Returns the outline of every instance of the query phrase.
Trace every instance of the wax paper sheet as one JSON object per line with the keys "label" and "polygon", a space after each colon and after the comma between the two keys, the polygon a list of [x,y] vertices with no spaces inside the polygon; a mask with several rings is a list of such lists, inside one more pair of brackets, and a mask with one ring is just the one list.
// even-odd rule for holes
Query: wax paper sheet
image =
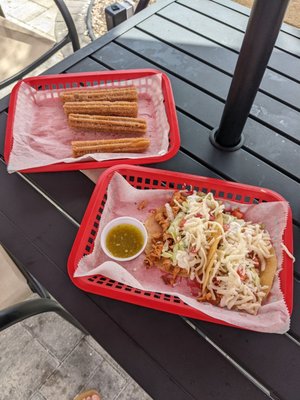
{"label": "wax paper sheet", "polygon": [[[238,206],[245,215],[245,219],[253,222],[264,223],[271,236],[278,261],[278,269],[272,289],[266,303],[261,307],[257,315],[250,315],[246,313],[230,310],[199,302],[192,296],[190,287],[187,280],[183,279],[176,287],[167,286],[161,278],[162,272],[156,268],[147,269],[143,263],[144,259],[143,254],[134,260],[121,263],[112,262],[103,252],[100,245],[100,236],[103,228],[110,220],[120,216],[132,216],[143,222],[147,219],[151,210],[162,205],[171,198],[173,190],[139,190],[132,187],[120,174],[115,173],[108,187],[108,197],[101,220],[100,228],[96,238],[93,252],[81,259],[74,274],[75,277],[100,274],[120,282],[140,289],[164,293],[177,296],[189,305],[212,317],[251,330],[272,333],[285,333],[290,327],[290,317],[281,291],[278,273],[282,267],[283,254],[282,249],[282,237],[287,221],[288,202],[273,202],[247,205],[226,201],[225,205],[232,208]],[[147,200],[147,206],[139,211],[137,207],[142,200]]]}
{"label": "wax paper sheet", "polygon": [[[71,141],[76,140],[111,139],[121,137],[115,134],[108,134],[96,132],[78,131],[68,127],[67,120],[59,94],[62,89],[58,89],[38,91],[23,82],[18,91],[13,127],[13,145],[8,164],[8,172],[12,172],[30,168],[45,166],[60,162],[69,163],[82,161],[122,159],[148,157],[152,157],[165,154],[168,150],[169,144],[168,136],[169,128],[162,90],[162,75],[158,73],[144,78],[124,81],[100,86],[105,87],[127,86],[134,85],[138,92],[138,117],[147,119],[147,131],[144,137],[150,138],[150,146],[144,153],[101,153],[72,158]],[[100,87],[95,85],[90,90]],[[129,135],[133,138],[138,135]]]}

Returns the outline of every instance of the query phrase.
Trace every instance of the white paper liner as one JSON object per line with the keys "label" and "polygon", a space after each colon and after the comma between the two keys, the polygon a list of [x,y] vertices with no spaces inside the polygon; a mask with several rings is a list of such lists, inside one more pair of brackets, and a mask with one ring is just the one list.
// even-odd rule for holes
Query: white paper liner
{"label": "white paper liner", "polygon": [[[39,167],[54,164],[61,162],[68,163],[83,161],[100,161],[118,159],[134,159],[164,155],[168,151],[169,143],[168,135],[169,131],[169,125],[166,114],[162,89],[162,74],[158,73],[147,77],[96,86],[90,88],[129,86],[134,85],[138,92],[138,117],[146,119],[147,123],[147,133],[142,136],[150,139],[150,146],[144,153],[101,153],[74,158],[72,157],[71,140],[111,139],[122,137],[116,134],[107,134],[96,132],[78,131],[68,127],[67,118],[63,110],[62,102],[59,97],[59,92],[66,89],[58,89],[38,91],[23,82],[20,86],[17,99],[13,127],[13,145],[7,168],[9,173],[25,169]],[[137,137],[131,133],[130,137]]]}
{"label": "white paper liner", "polygon": [[[115,173],[108,187],[108,198],[101,219],[101,225],[96,237],[93,252],[81,259],[75,272],[74,277],[100,274],[117,281],[143,290],[159,292],[177,296],[187,304],[210,316],[237,326],[256,331],[272,333],[284,333],[289,330],[290,318],[280,287],[278,273],[281,269],[283,257],[281,245],[282,237],[287,222],[288,202],[272,202],[253,205],[245,205],[238,203],[224,201],[231,207],[237,205],[244,214],[246,220],[259,223],[264,223],[272,239],[278,261],[278,270],[268,300],[260,309],[257,315],[253,315],[214,306],[210,304],[198,302],[191,294],[191,289],[184,278],[176,287],[167,286],[161,278],[162,272],[156,268],[147,269],[143,264],[144,254],[132,261],[122,262],[123,266],[109,259],[103,252],[100,245],[100,236],[103,228],[110,220],[120,216],[132,216],[144,222],[151,210],[162,205],[172,197],[174,190],[140,190],[133,188],[120,174]],[[137,206],[141,200],[146,200],[149,204],[142,210],[138,210]]]}

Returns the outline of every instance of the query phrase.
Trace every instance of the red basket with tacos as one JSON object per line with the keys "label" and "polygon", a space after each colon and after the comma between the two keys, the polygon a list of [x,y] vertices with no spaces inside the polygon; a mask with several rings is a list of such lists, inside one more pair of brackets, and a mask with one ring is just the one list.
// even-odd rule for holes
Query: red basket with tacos
{"label": "red basket with tacos", "polygon": [[[70,276],[75,285],[86,291],[161,310],[203,320],[257,331],[283,333],[289,329],[289,316],[292,310],[293,279],[292,232],[292,215],[287,202],[278,194],[270,190],[237,183],[149,168],[122,165],[109,169],[100,177],[85,214],[69,257],[68,268]],[[117,264],[111,261],[103,252],[100,245],[100,234],[110,220],[122,216],[132,216],[143,222],[148,232],[148,242],[144,253],[134,260]]]}

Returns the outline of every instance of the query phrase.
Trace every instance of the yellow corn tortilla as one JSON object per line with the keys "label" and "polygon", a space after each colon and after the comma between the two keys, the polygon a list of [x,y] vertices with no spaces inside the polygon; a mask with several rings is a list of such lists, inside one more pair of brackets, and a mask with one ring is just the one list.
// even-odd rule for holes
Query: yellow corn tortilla
{"label": "yellow corn tortilla", "polygon": [[155,215],[154,214],[150,214],[150,215],[146,220],[144,223],[144,225],[148,233],[148,239],[147,244],[145,250],[145,254],[147,255],[151,252],[151,248],[152,242],[153,237],[159,236],[161,235],[163,231],[162,228],[155,219]]}
{"label": "yellow corn tortilla", "polygon": [[[264,270],[260,272],[260,282],[262,286],[268,286],[265,290],[266,295],[264,299],[265,301],[271,290],[276,273],[277,269],[277,259],[274,248],[272,248],[271,253],[271,257],[266,259],[266,266]],[[206,289],[211,273],[214,261],[215,261],[218,246],[221,239],[221,235],[219,235],[219,239],[215,240],[210,250],[211,256],[208,256],[208,261],[206,269],[206,274],[205,279],[203,284],[202,293],[204,294],[206,293]],[[218,222],[222,223],[218,219]],[[221,216],[221,217],[223,221],[223,217]],[[215,234],[218,235],[219,233]]]}
{"label": "yellow corn tortilla", "polygon": [[276,274],[277,268],[277,259],[274,248],[273,247],[271,251],[272,257],[266,259],[266,266],[263,272],[262,270],[260,276],[260,281],[262,286],[268,286],[268,287],[265,291],[266,294],[265,299],[266,299],[272,287],[274,279]]}
{"label": "yellow corn tortilla", "polygon": [[[207,258],[207,264],[205,270],[205,279],[203,283],[202,290],[203,294],[204,293],[209,280],[210,275],[215,258],[216,252],[220,241],[222,236],[221,235],[221,230],[218,226],[217,232],[213,235],[214,239],[213,243],[209,250]],[[223,225],[223,215],[219,214],[216,220],[222,227]]]}

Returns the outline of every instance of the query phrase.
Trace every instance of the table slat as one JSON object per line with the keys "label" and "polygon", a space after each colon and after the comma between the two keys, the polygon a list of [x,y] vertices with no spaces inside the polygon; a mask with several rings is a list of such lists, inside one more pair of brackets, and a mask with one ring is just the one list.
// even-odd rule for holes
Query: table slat
{"label": "table slat", "polygon": [[[142,22],[137,26],[138,28],[188,54],[208,64],[214,68],[222,71],[232,76],[237,62],[238,54],[211,41],[191,31],[157,15],[153,16]],[[286,104],[298,109],[300,108],[300,102],[299,83],[285,77],[280,74],[269,69],[266,70],[260,86],[260,91],[272,96],[281,102],[285,102]],[[158,25],[164,26],[164,30],[157,30]]]}
{"label": "table slat", "polygon": [[[244,6],[231,0],[212,0],[213,2],[224,6],[227,8],[235,10],[244,15],[249,16],[251,11],[250,8]],[[283,23],[281,28],[281,32],[284,32],[295,37],[300,38],[300,29],[290,25],[286,23]]]}
{"label": "table slat", "polygon": [[[202,0],[198,0],[192,3],[188,0],[178,0],[178,4],[179,3],[196,11],[198,11],[204,15],[215,19],[235,29],[240,31],[245,32],[248,22],[248,16],[240,13],[232,9],[227,8],[223,6],[212,1]],[[299,42],[298,38],[292,36],[286,33],[281,31],[278,36],[275,46],[294,55],[300,56],[300,51]]]}
{"label": "table slat", "polygon": [[299,400],[300,382],[298,378],[298,371],[300,367],[300,347],[286,336],[278,335],[273,335],[251,332],[246,333],[232,328],[220,326],[217,330],[213,324],[209,324],[201,321],[193,320],[195,325],[226,352],[230,352],[233,357],[247,369],[255,372],[265,386],[272,389],[271,394],[276,398],[290,400]]}
{"label": "table slat", "polygon": [[[176,23],[180,26],[183,26],[190,29],[191,31],[196,32],[213,41],[238,53],[242,44],[244,33],[236,30],[224,24],[181,5],[177,3],[172,3],[157,13]],[[275,48],[271,56],[268,67],[273,69],[282,74],[299,81],[300,79],[300,59],[279,49]]]}
{"label": "table slat", "polygon": [[[125,47],[129,50],[142,55],[147,61],[155,63],[155,65],[177,76],[216,99],[215,104],[220,100],[223,104],[226,100],[231,81],[230,77],[190,56],[160,41],[149,35],[134,28],[126,33],[115,41]],[[254,101],[250,114],[254,118],[258,121],[274,129],[288,137],[300,143],[300,112],[297,111],[268,96],[263,93],[258,92]],[[95,53],[98,57],[105,49],[102,49]],[[221,116],[216,115],[217,124]],[[299,100],[300,105],[300,97],[298,94]]]}

